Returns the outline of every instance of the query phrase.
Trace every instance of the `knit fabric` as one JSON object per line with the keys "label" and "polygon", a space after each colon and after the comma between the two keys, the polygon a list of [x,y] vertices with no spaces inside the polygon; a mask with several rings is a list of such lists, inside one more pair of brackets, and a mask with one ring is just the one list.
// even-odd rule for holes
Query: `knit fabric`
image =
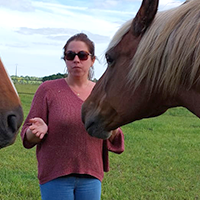
{"label": "knit fabric", "polygon": [[22,128],[21,135],[24,147],[27,148],[32,148],[34,145],[26,141],[25,133],[30,124],[29,119],[36,117],[42,118],[48,126],[48,133],[44,139],[36,146],[36,154],[38,162],[38,175],[39,183],[43,184],[58,177],[68,175],[74,173],[83,174],[87,174],[95,177],[102,181],[104,172],[109,170],[108,154],[108,150],[116,153],[120,153],[124,151],[124,137],[122,131],[116,136],[112,143],[108,140],[103,140],[92,137],[87,133],[81,120],[81,108],[83,101],[74,94],[64,79],[59,79],[51,81],[47,81],[40,85],[33,99],[30,111],[26,119]]}

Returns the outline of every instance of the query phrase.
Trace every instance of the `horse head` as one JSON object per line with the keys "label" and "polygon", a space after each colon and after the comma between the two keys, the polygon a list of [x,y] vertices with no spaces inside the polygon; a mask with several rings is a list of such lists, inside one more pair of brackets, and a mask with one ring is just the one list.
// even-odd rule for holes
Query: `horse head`
{"label": "horse head", "polygon": [[92,136],[105,139],[110,136],[110,131],[128,123],[145,118],[154,117],[162,114],[169,108],[178,106],[182,106],[186,107],[197,115],[200,115],[200,108],[199,113],[194,110],[195,105],[190,103],[191,99],[197,99],[198,93],[196,92],[199,87],[199,73],[200,60],[198,56],[200,52],[199,33],[200,24],[199,13],[200,6],[198,0],[189,1],[175,9],[163,12],[157,13],[158,4],[158,0],[143,0],[142,4],[134,19],[129,21],[122,26],[115,35],[112,40],[105,55],[108,65],[106,70],[95,86],[91,94],[82,106],[82,119],[89,134]]}
{"label": "horse head", "polygon": [[0,59],[0,111],[0,148],[3,148],[15,142],[16,136],[21,125],[23,121],[23,113],[20,100],[16,90],[5,69]]}

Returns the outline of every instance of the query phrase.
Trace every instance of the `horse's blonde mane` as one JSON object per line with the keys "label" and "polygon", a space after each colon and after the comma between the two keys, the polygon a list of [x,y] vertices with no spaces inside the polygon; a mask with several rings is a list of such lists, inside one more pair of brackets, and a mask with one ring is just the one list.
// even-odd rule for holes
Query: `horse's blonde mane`
{"label": "horse's blonde mane", "polygon": [[[131,69],[128,75],[128,79],[130,83],[135,85],[136,88],[145,78],[148,88],[152,91],[161,90],[166,94],[174,94],[181,87],[185,87],[189,88],[200,82],[200,4],[199,0],[191,0],[186,3],[174,9],[158,13],[154,21],[142,38],[137,49],[136,53],[131,62]],[[131,21],[129,21],[116,33],[108,48],[116,46],[123,36],[131,27]]]}
{"label": "horse's blonde mane", "polygon": [[122,26],[115,34],[110,43],[107,49],[107,51],[112,48],[116,46],[121,40],[124,35],[130,30],[131,24],[133,19],[131,19],[124,24]]}

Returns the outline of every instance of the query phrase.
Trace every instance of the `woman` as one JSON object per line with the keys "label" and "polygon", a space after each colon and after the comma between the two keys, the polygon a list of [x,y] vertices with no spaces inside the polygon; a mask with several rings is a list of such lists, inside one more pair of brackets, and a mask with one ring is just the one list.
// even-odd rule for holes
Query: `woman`
{"label": "woman", "polygon": [[38,89],[33,100],[30,111],[23,125],[21,135],[23,142],[24,148],[31,148],[37,144],[38,176],[42,199],[45,200],[99,200],[101,196],[101,183],[104,172],[109,170],[108,159],[108,150],[112,151],[116,153],[120,153],[124,151],[124,137],[120,128],[116,130],[112,131],[112,136],[106,141],[89,136],[84,127],[81,120],[81,107],[84,101],[89,95],[95,83],[89,80],[90,75],[90,71],[95,61],[94,48],[93,42],[85,34],[81,33],[71,37],[64,47],[64,54],[63,58],[66,63],[68,74],[67,78],[44,82]]}

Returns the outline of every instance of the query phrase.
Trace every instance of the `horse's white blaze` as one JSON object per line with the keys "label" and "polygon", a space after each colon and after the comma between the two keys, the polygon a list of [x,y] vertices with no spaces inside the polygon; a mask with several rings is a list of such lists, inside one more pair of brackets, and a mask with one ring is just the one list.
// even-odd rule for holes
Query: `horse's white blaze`
{"label": "horse's white blaze", "polygon": [[[3,63],[2,64],[3,66],[7,75],[7,76],[9,79],[15,92],[18,97],[19,97],[18,93],[15,86],[14,85],[14,84],[11,78],[8,73],[8,72],[4,66]],[[1,59],[0,57],[0,63],[1,61],[2,63]]]}

